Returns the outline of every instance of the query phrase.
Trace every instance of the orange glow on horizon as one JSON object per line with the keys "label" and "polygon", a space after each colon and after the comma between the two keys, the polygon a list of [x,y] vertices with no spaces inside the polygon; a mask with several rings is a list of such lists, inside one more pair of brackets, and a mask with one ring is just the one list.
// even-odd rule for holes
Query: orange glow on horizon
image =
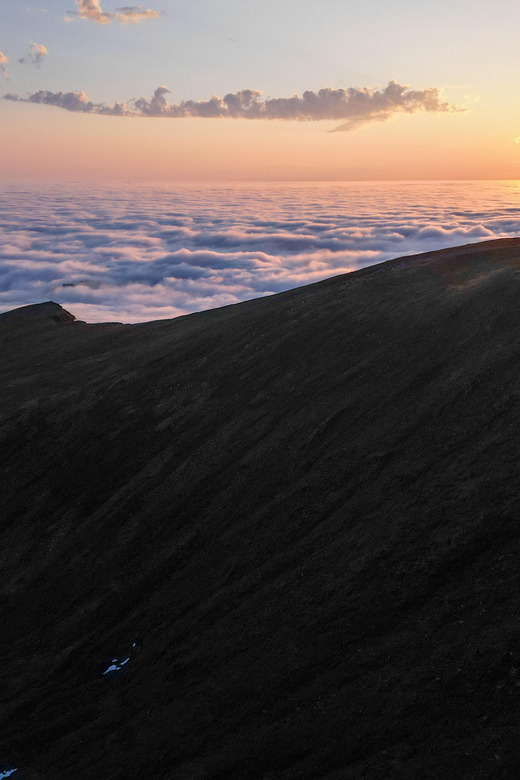
{"label": "orange glow on horizon", "polygon": [[3,177],[69,180],[101,180],[110,179],[140,181],[352,180],[503,179],[516,179],[520,172],[520,157],[515,161],[510,139],[515,138],[513,126],[505,133],[486,127],[477,116],[401,116],[385,123],[376,123],[348,133],[333,132],[337,122],[296,122],[213,119],[136,119],[68,113],[51,107],[3,103],[4,148],[10,150],[0,164]]}

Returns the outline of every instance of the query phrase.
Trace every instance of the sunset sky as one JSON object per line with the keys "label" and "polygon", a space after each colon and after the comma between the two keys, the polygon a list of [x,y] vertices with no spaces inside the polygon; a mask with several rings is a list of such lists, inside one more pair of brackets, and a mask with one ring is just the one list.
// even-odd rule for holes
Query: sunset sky
{"label": "sunset sky", "polygon": [[512,1],[459,0],[455,3],[442,0],[247,0],[149,0],[146,6],[119,6],[119,0],[37,0],[41,5],[28,5],[20,0],[0,0],[0,67],[2,71],[0,109],[2,152],[0,173],[4,179],[174,181],[446,179],[515,179],[520,177],[520,110],[517,98],[517,58],[520,6]]}

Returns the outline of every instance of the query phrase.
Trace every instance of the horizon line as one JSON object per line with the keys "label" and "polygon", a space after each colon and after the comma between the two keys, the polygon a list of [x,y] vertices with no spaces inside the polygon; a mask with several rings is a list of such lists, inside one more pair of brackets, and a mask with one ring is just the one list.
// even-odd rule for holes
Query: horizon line
{"label": "horizon line", "polygon": [[248,179],[153,179],[147,179],[100,178],[62,178],[28,177],[19,175],[3,177],[4,184],[17,183],[31,184],[98,185],[102,184],[119,185],[210,185],[214,186],[223,185],[244,185],[277,184],[291,185],[306,184],[366,184],[389,183],[439,183],[520,182],[520,178],[422,178],[412,179],[408,178],[332,179],[282,179],[278,178],[260,179],[256,178]]}

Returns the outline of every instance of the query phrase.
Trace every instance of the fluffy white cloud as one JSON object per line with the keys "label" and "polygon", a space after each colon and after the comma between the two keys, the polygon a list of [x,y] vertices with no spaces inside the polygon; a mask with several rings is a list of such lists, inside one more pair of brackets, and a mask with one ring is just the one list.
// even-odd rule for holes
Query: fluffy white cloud
{"label": "fluffy white cloud", "polygon": [[8,64],[8,59],[6,55],[4,55],[0,50],[0,72],[4,77],[7,81],[8,80],[8,76],[6,68],[7,62]]}
{"label": "fluffy white cloud", "polygon": [[[123,24],[136,23],[148,19],[158,18],[162,15],[161,12],[154,11],[140,6],[127,6],[116,8],[114,12],[104,12],[101,8],[99,0],[75,0],[78,11],[73,13],[78,17],[99,24],[108,24],[113,21],[117,21]],[[67,22],[72,20],[68,17],[66,17]]]}
{"label": "fluffy white cloud", "polygon": [[520,206],[514,186],[491,183],[449,184],[439,183],[369,183],[320,185],[200,186],[174,188],[49,186],[41,189],[21,185],[5,188],[0,194],[0,311],[53,298],[86,321],[115,320],[133,322],[170,317],[270,294],[401,256],[493,238],[516,236],[520,231]]}
{"label": "fluffy white cloud", "polygon": [[48,54],[48,50],[44,45],[31,42],[26,56],[17,60],[21,64],[31,64],[39,68],[44,59]]}
{"label": "fluffy white cloud", "polygon": [[290,98],[261,99],[261,91],[248,89],[228,94],[223,98],[214,96],[208,101],[183,101],[179,104],[168,103],[165,96],[170,90],[164,86],[158,87],[151,99],[142,97],[128,104],[117,102],[113,105],[97,104],[89,101],[84,92],[55,93],[41,90],[24,99],[12,94],[3,96],[7,99],[52,105],[71,111],[122,116],[183,118],[188,117],[270,120],[297,120],[302,121],[345,120],[336,130],[341,131],[353,129],[362,124],[377,121],[385,121],[399,113],[412,114],[421,111],[436,113],[458,113],[468,110],[442,100],[439,89],[412,90],[391,80],[383,90],[364,88],[337,89],[325,88],[317,92],[305,91],[301,97],[297,95]]}

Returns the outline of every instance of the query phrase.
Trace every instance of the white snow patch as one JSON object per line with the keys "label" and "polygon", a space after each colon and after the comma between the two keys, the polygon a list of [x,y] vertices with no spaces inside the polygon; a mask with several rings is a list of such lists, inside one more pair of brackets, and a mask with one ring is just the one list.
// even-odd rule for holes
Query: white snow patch
{"label": "white snow patch", "polygon": [[[130,658],[128,657],[124,660],[118,663],[118,659],[113,659],[111,664],[103,673],[104,676],[110,672],[118,671],[127,663],[129,662]],[[1,775],[0,779],[1,780]]]}

